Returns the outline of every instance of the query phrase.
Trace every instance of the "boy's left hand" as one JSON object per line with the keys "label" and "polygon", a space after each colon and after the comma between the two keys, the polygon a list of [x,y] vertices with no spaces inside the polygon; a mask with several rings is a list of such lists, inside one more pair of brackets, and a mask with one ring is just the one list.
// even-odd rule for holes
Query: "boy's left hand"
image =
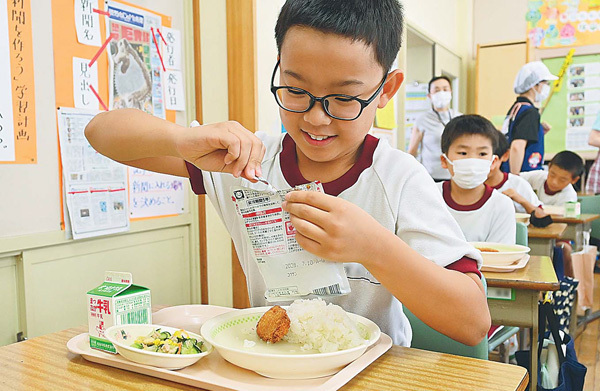
{"label": "boy's left hand", "polygon": [[509,197],[514,201],[520,203],[525,200],[520,194],[513,189],[511,188],[509,188],[502,192],[505,195]]}
{"label": "boy's left hand", "polygon": [[294,191],[287,194],[282,208],[291,214],[291,222],[296,230],[296,239],[302,248],[320,257],[331,261],[364,263],[372,252],[371,248],[376,241],[377,231],[383,227],[367,213],[359,207],[346,200],[318,192],[302,191]]}

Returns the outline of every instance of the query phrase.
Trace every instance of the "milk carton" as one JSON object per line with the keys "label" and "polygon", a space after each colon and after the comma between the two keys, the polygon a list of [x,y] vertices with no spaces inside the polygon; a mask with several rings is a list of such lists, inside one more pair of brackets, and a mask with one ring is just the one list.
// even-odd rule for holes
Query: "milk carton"
{"label": "milk carton", "polygon": [[581,212],[581,206],[579,202],[566,202],[565,205],[564,217],[572,217],[574,218],[580,216]]}
{"label": "milk carton", "polygon": [[151,324],[151,297],[149,289],[132,283],[132,274],[124,272],[109,272],[105,273],[105,280],[101,285],[87,292],[89,334],[90,348],[116,353],[114,346],[105,338],[105,330],[114,325],[127,324]]}

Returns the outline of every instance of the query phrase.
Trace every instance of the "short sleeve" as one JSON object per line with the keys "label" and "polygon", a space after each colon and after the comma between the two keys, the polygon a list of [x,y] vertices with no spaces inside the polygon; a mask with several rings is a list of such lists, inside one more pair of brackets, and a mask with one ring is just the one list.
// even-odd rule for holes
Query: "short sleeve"
{"label": "short sleeve", "polygon": [[519,116],[515,121],[512,132],[512,139],[521,139],[533,142],[537,142],[538,138],[540,122],[540,117],[539,113],[537,109],[531,108],[533,109],[528,109]]}
{"label": "short sleeve", "polygon": [[510,198],[498,192],[497,193],[494,202],[497,204],[494,209],[493,224],[486,241],[489,242],[509,244],[515,244],[516,238],[516,222],[513,203]]}

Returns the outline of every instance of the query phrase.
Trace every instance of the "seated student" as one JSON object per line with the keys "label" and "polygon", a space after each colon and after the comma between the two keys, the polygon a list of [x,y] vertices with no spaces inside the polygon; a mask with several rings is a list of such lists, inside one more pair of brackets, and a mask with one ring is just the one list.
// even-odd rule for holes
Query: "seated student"
{"label": "seated student", "polygon": [[565,150],[556,154],[549,164],[548,171],[540,170],[525,172],[520,173],[520,176],[528,182],[536,193],[541,202],[548,205],[558,205],[562,206],[567,202],[577,202],[577,194],[572,185],[576,183],[584,171],[584,163],[580,156],[570,151]]}
{"label": "seated student", "polygon": [[467,240],[473,242],[493,242],[509,244],[514,244],[516,239],[516,223],[513,204],[509,198],[484,183],[489,176],[491,164],[498,159],[494,154],[495,145],[500,134],[490,121],[478,115],[464,115],[453,119],[447,124],[442,134],[441,143],[442,152],[441,161],[442,167],[448,169],[451,175],[451,181],[437,183],[449,210],[458,223]]}
{"label": "seated student", "polygon": [[[565,150],[556,154],[549,164],[548,171],[542,170],[523,172],[519,175],[528,181],[542,202],[547,205],[557,205],[562,206],[567,202],[577,202],[577,194],[572,185],[576,183],[585,170],[584,163],[580,156],[570,151]],[[557,246],[562,248],[563,254],[563,258],[564,276],[574,277],[571,255],[572,249],[570,243],[563,241],[558,241]]]}
{"label": "seated student", "polygon": [[391,68],[400,47],[403,16],[401,4],[396,0],[363,1],[287,0],[281,9],[275,30],[278,56],[270,87],[287,133],[274,136],[253,133],[233,121],[187,128],[133,109],[115,110],[99,114],[86,127],[86,137],[98,152],[129,165],[190,178],[193,192],[206,194],[217,210],[232,237],[246,277],[251,306],[264,306],[266,286],[253,253],[239,223],[231,192],[232,186],[257,187],[255,175],[263,175],[275,188],[284,189],[316,180],[322,181],[325,192],[292,191],[286,195],[283,209],[290,213],[298,245],[322,259],[343,263],[351,285],[351,294],[327,300],[347,310],[371,319],[399,345],[410,346],[412,335],[410,324],[402,309],[403,305],[430,327],[462,343],[476,345],[485,337],[490,325],[490,316],[479,269],[481,255],[465,241],[459,227],[447,211],[431,177],[413,157],[368,134],[378,107],[383,108],[401,86],[403,74]]}
{"label": "seated student", "polygon": [[542,204],[528,182],[519,176],[511,173],[502,172],[501,167],[502,163],[508,161],[510,146],[506,137],[500,134],[498,138],[498,142],[494,154],[498,156],[498,160],[492,163],[491,169],[485,184],[512,198],[516,212],[525,213],[530,213],[535,212],[537,217],[541,218],[546,215],[541,208]]}

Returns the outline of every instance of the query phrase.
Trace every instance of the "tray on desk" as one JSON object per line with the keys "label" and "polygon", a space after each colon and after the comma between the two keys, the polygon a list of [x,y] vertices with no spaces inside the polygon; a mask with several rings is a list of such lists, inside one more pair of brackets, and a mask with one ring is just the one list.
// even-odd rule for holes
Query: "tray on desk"
{"label": "tray on desk", "polygon": [[[117,368],[209,390],[252,391],[277,391],[281,390],[298,391],[302,390],[311,391],[330,391],[337,390],[386,352],[392,345],[392,339],[382,332],[381,338],[360,357],[332,376],[313,379],[299,380],[285,380],[266,378],[252,371],[238,367],[224,360],[216,350],[193,365],[180,370],[169,370],[135,363],[126,359],[119,355],[112,354],[90,348],[88,334],[84,333],[74,337],[66,344],[71,353],[78,354],[90,361]],[[190,305],[166,308],[153,314],[153,323],[182,328],[195,332],[195,328],[199,328],[203,321],[223,313],[236,310],[230,308],[214,306]]]}

